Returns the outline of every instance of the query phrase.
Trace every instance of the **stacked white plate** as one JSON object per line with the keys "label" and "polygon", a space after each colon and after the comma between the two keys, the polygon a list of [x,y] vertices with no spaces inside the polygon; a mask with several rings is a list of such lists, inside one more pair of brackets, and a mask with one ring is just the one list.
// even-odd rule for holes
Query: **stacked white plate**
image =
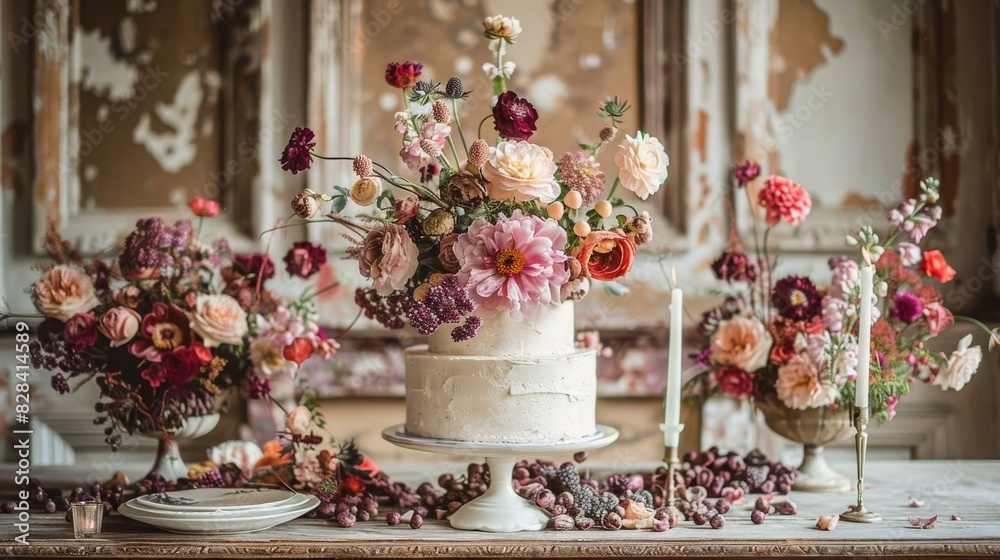
{"label": "stacked white plate", "polygon": [[320,503],[314,495],[301,494],[285,490],[246,488],[204,488],[146,495],[135,498],[121,505],[118,510],[124,516],[171,532],[193,534],[226,534],[243,533],[264,530],[297,518],[309,512]]}

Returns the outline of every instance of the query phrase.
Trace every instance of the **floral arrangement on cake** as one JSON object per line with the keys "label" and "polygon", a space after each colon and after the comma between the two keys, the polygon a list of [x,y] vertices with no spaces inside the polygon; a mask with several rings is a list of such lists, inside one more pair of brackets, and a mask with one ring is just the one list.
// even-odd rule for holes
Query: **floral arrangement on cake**
{"label": "floral arrangement on cake", "polygon": [[[213,413],[227,391],[240,390],[252,398],[267,397],[273,376],[294,375],[299,365],[314,354],[329,359],[339,346],[318,325],[312,298],[318,291],[286,303],[265,286],[276,273],[275,263],[265,254],[234,254],[225,238],[213,244],[202,243],[190,220],[182,220],[171,226],[158,217],[139,220],[111,263],[99,256],[86,260],[54,230],[48,233],[42,243],[52,261],[37,266],[43,273],[30,289],[33,303],[44,318],[30,347],[32,367],[53,371],[51,386],[64,395],[73,389],[69,383],[95,380],[100,390],[95,423],[105,425],[106,440],[115,451],[121,446],[121,433],[166,434],[181,427],[186,418]],[[283,261],[290,276],[311,278],[326,260],[324,249],[300,241],[289,250]],[[189,206],[200,220],[218,215],[219,204],[196,197]]]}
{"label": "floral arrangement on cake", "polygon": [[[395,330],[409,324],[426,336],[447,323],[456,342],[474,337],[483,320],[472,311],[508,313],[515,319],[532,315],[539,306],[583,299],[595,281],[616,294],[625,290],[615,281],[629,273],[638,247],[652,239],[651,216],[634,210],[616,214],[616,209],[632,209],[617,195],[619,186],[645,200],[667,179],[669,160],[660,141],[640,131],[622,137],[616,146],[613,184],[594,156],[615,142],[628,104],[614,97],[600,104],[598,116],[606,122],[593,144],[579,143],[579,149],[557,156],[547,147],[531,143],[539,115],[532,103],[506,87],[515,65],[504,56],[522,30],[516,18],[493,16],[482,22],[496,60],[483,66],[492,81],[495,98],[491,114],[493,143],[462,128],[459,105],[470,94],[456,76],[442,83],[424,79],[420,62],[389,63],[384,73],[388,85],[401,90],[406,105],[395,116],[394,129],[400,134],[400,159],[411,172],[419,173],[419,180],[408,180],[362,154],[354,158],[318,156],[313,131],[296,128],[280,159],[283,168],[293,174],[308,170],[314,158],[351,161],[358,180],[348,189],[335,186],[332,195],[305,190],[293,198],[292,209],[302,221],[336,221],[352,232],[350,256],[358,260],[360,274],[371,281],[371,286],[356,290],[355,299],[367,317]],[[360,209],[352,215],[344,213],[349,201]]]}
{"label": "floral arrangement on cake", "polygon": [[[858,333],[860,294],[859,263],[844,257],[830,258],[831,277],[821,281],[826,287],[805,276],[778,276],[775,261],[768,256],[767,234],[782,221],[793,227],[808,217],[812,203],[806,189],[787,178],[771,174],[759,187],[757,200],[749,200],[766,214],[763,241],[757,236],[759,215],[753,214],[755,257],[747,255],[734,234],[726,251],[711,264],[716,277],[728,284],[723,303],[705,313],[698,327],[709,343],[695,358],[702,370],[686,383],[685,392],[690,398],[719,393],[736,398],[761,398],[772,395],[789,408],[846,407],[853,403],[858,361]],[[982,348],[970,345],[972,337],[968,335],[950,356],[932,351],[925,344],[951,326],[956,319],[943,304],[942,294],[925,280],[948,282],[956,275],[939,251],[919,246],[941,217],[937,180],[929,178],[920,183],[919,194],[886,213],[891,227],[884,242],[870,227],[862,228],[857,236],[847,236],[848,246],[859,246],[875,264],[871,336],[870,406],[874,418],[880,422],[893,418],[900,397],[908,393],[910,384],[917,381],[959,391],[976,371],[982,358]],[[749,186],[757,180],[761,170],[754,162],[742,162],[734,167],[735,184],[751,198]],[[998,332],[990,333],[990,348],[998,340]],[[974,319],[961,318],[974,322],[989,333],[989,329]]]}

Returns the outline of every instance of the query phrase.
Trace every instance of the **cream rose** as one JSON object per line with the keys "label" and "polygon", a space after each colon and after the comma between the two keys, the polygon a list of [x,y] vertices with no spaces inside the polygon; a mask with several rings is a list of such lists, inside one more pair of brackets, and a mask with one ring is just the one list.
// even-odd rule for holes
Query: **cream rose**
{"label": "cream rose", "polygon": [[352,186],[349,192],[351,199],[357,204],[361,206],[369,206],[373,204],[381,194],[383,190],[383,186],[380,178],[376,177],[364,177],[357,180]]}
{"label": "cream rose", "polygon": [[131,341],[139,329],[141,318],[137,312],[131,309],[124,307],[114,307],[105,312],[98,322],[98,330],[110,340],[110,347],[116,347],[121,346]]}
{"label": "cream rose", "polygon": [[623,186],[644,200],[650,195],[656,193],[668,176],[669,159],[658,139],[639,131],[634,138],[626,135],[619,146],[615,156],[615,161],[619,168],[618,178]]}
{"label": "cream rose", "polygon": [[263,456],[263,452],[257,444],[251,441],[233,440],[224,442],[209,449],[207,453],[210,460],[217,465],[232,464],[238,465],[245,473],[251,472],[253,467]]}
{"label": "cream rose", "polygon": [[359,269],[362,275],[371,279],[378,295],[388,295],[394,291],[403,289],[418,267],[419,251],[403,227],[397,224],[388,224],[371,231],[364,240],[358,253]]}
{"label": "cream rose", "polygon": [[934,379],[933,384],[941,387],[943,391],[948,389],[961,390],[976,372],[982,360],[982,351],[980,346],[970,347],[972,340],[971,334],[962,338],[957,348],[952,354],[948,361],[947,367],[942,369]]}
{"label": "cream rose", "polygon": [[735,317],[727,321],[722,322],[711,338],[711,359],[717,364],[738,367],[748,372],[753,372],[765,366],[774,340],[760,321],[744,317]]}
{"label": "cream rose", "polygon": [[65,322],[78,313],[84,313],[98,306],[99,302],[94,293],[94,287],[90,278],[81,270],[65,265],[58,265],[43,275],[35,282],[32,292],[32,300],[38,311],[47,317],[55,318]]}
{"label": "cream rose", "polygon": [[486,187],[488,195],[495,200],[509,200],[526,201],[537,200],[543,204],[548,204],[558,197],[560,189],[554,178],[557,167],[550,152],[541,147],[522,140],[500,142],[491,152],[490,157],[482,168],[483,177],[487,182]]}
{"label": "cream rose", "polygon": [[503,15],[487,16],[483,22],[485,37],[492,39],[506,39],[512,42],[522,31],[519,21],[513,17],[504,17]]}
{"label": "cream rose", "polygon": [[287,416],[285,420],[285,426],[293,436],[303,436],[308,432],[311,424],[311,413],[306,407],[300,405],[293,409]]}
{"label": "cream rose", "polygon": [[237,300],[230,295],[199,295],[196,300],[195,311],[187,313],[191,329],[202,337],[204,345],[208,347],[216,347],[222,344],[231,344],[238,345],[243,343],[243,337],[248,333],[247,317],[246,313],[239,304]]}

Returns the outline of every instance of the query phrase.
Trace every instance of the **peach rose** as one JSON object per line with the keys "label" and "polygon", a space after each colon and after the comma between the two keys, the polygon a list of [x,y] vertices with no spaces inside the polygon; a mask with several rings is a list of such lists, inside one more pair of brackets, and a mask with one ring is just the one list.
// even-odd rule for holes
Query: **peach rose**
{"label": "peach rose", "polygon": [[238,466],[246,473],[250,472],[255,464],[263,458],[263,452],[255,442],[238,440],[233,440],[224,442],[209,449],[207,453],[211,461],[217,465],[234,464]]}
{"label": "peach rose", "polygon": [[970,347],[973,338],[971,334],[962,338],[957,347],[948,360],[947,367],[942,369],[934,379],[933,384],[941,387],[943,391],[950,388],[957,391],[961,390],[976,372],[982,360],[982,350],[980,346]]}
{"label": "peach rose", "polygon": [[287,416],[285,420],[285,426],[293,436],[304,436],[308,431],[311,424],[311,413],[306,407],[300,405],[293,409]]}
{"label": "peach rose", "polygon": [[507,200],[526,201],[537,200],[543,204],[551,203],[559,196],[560,189],[554,178],[557,168],[550,151],[524,140],[500,142],[491,152],[490,157],[482,168],[482,174],[487,183],[485,187],[489,196],[496,200]]}
{"label": "peach rose", "polygon": [[637,248],[634,240],[620,230],[610,231],[593,231],[584,240],[576,256],[582,266],[584,274],[589,278],[600,281],[610,281],[626,275],[631,269]]}
{"label": "peach rose", "polygon": [[615,156],[615,162],[619,168],[618,178],[623,186],[644,200],[651,194],[655,194],[668,177],[669,158],[659,140],[639,130],[634,138],[626,135],[619,146]]}
{"label": "peach rose", "polygon": [[404,227],[397,224],[388,224],[371,231],[364,240],[358,253],[359,269],[362,275],[371,279],[378,295],[388,295],[394,291],[403,289],[416,270],[419,258],[419,250],[409,236]]}
{"label": "peach rose", "polygon": [[83,271],[66,265],[58,265],[43,275],[35,282],[32,292],[32,300],[37,310],[47,317],[55,318],[65,322],[78,313],[84,313],[99,305],[99,301],[95,295],[92,281]]}
{"label": "peach rose", "polygon": [[228,295],[199,295],[196,300],[194,311],[187,314],[190,321],[190,328],[202,337],[205,346],[210,348],[225,344],[239,345],[243,343],[243,337],[248,333],[247,316],[237,300]]}
{"label": "peach rose", "polygon": [[718,364],[737,367],[748,372],[753,372],[765,366],[773,343],[772,337],[759,320],[743,317],[735,317],[727,321],[722,322],[711,338],[711,359]]}
{"label": "peach rose", "polygon": [[126,307],[114,307],[105,312],[98,324],[98,330],[111,341],[110,346],[115,347],[121,346],[131,341],[139,329],[141,318],[139,314],[135,311]]}
{"label": "peach rose", "polygon": [[804,409],[828,406],[834,403],[837,397],[838,391],[828,379],[822,379],[815,364],[806,354],[799,354],[790,359],[787,364],[780,367],[775,385],[778,398],[788,407],[794,409]]}

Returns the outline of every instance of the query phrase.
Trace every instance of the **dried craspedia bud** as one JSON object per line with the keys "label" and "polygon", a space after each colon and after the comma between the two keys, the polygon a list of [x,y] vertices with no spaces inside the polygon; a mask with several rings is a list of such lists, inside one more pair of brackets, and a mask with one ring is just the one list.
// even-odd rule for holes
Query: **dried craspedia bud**
{"label": "dried craspedia bud", "polygon": [[622,520],[621,516],[616,513],[612,512],[605,515],[602,520],[602,525],[605,529],[610,530],[619,530],[622,526]]}
{"label": "dried craspedia bud", "polygon": [[438,143],[432,140],[424,138],[419,141],[419,145],[421,149],[426,153],[433,158],[437,158],[441,153],[441,148]]}
{"label": "dried craspedia bud", "polygon": [[373,174],[373,167],[372,160],[367,156],[363,154],[359,154],[353,161],[353,169],[357,176],[362,178],[370,176]]}
{"label": "dried craspedia bud", "polygon": [[616,127],[612,126],[607,126],[601,129],[599,136],[602,143],[606,144],[612,141],[616,136],[618,131]]}
{"label": "dried craspedia bud", "polygon": [[452,119],[452,114],[450,109],[444,101],[439,99],[440,100],[435,101],[432,107],[432,113],[434,120],[438,123],[447,125],[451,123]]}
{"label": "dried craspedia bud", "polygon": [[318,213],[320,208],[319,199],[319,195],[309,189],[305,189],[292,199],[291,206],[295,215],[305,220],[310,219]]}
{"label": "dried craspedia bud", "polygon": [[484,188],[476,175],[464,171],[453,173],[449,178],[448,182],[441,185],[440,192],[442,199],[450,205],[464,208],[468,210],[474,210],[480,207],[484,201],[486,193]]}
{"label": "dried craspedia bud", "polygon": [[478,168],[482,167],[490,157],[490,148],[486,141],[482,139],[476,139],[469,148],[469,163]]}
{"label": "dried craspedia bud", "polygon": [[571,530],[575,528],[576,524],[575,520],[568,515],[557,515],[550,519],[551,526],[556,530]]}
{"label": "dried craspedia bud", "polygon": [[445,92],[448,97],[455,99],[463,97],[465,93],[464,86],[461,80],[457,77],[452,77],[447,82],[445,88]]}
{"label": "dried craspedia bud", "polygon": [[422,226],[423,232],[428,235],[445,235],[452,232],[455,226],[455,216],[443,208],[439,208],[432,211],[427,218],[423,221]]}

